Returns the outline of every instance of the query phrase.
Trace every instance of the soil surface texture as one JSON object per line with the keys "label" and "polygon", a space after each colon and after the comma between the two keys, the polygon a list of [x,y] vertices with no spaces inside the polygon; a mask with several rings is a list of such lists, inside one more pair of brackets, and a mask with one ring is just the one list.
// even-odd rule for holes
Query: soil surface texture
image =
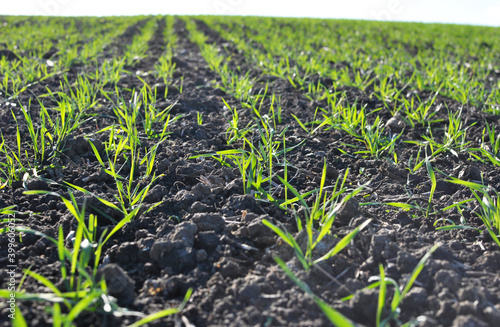
{"label": "soil surface texture", "polygon": [[[474,197],[468,188],[447,182],[444,174],[470,181],[482,180],[500,190],[500,176],[498,168],[449,153],[432,162],[438,180],[432,203],[432,214],[427,217],[418,209],[404,210],[379,203],[420,203],[426,209],[432,184],[425,166],[414,173],[405,168],[410,158],[416,158],[419,148],[411,144],[397,145],[397,164],[390,160],[365,158],[353,154],[345,144],[358,144],[354,137],[331,129],[307,134],[290,114],[304,121],[312,121],[317,107],[326,107],[326,103],[310,101],[287,81],[263,74],[227,40],[199,20],[196,27],[208,36],[207,43],[225,44],[220,50],[231,59],[230,68],[246,72],[257,79],[253,92],[258,95],[268,84],[268,93],[281,98],[282,120],[277,129],[285,132],[287,147],[297,146],[287,154],[289,182],[302,194],[320,187],[324,162],[327,166],[326,185],[331,186],[349,170],[345,184],[352,189],[367,183],[364,189],[339,210],[331,232],[319,245],[318,257],[367,219],[372,220],[343,251],[306,272],[288,245],[262,223],[263,219],[284,227],[303,245],[307,236],[298,232],[295,215],[245,192],[238,168],[223,165],[210,157],[189,157],[235,148],[227,143],[228,111],[223,101],[238,110],[242,126],[250,121],[251,111],[214,85],[221,78],[210,69],[198,46],[190,41],[184,22],[177,17],[174,25],[177,42],[172,55],[176,68],[169,86],[150,74],[164,49],[163,18],[159,18],[158,30],[149,44],[148,57],[127,68],[132,74],[124,75],[117,86],[124,89],[139,89],[144,84],[135,75],[135,71],[161,94],[168,88],[168,97],[158,97],[156,106],[162,109],[172,105],[171,116],[183,115],[171,124],[167,141],[160,145],[155,158],[154,171],[158,177],[144,201],[146,207],[161,201],[159,205],[129,222],[105,244],[99,272],[107,282],[109,294],[116,298],[121,307],[147,314],[179,305],[190,287],[193,291],[190,301],[181,313],[152,322],[149,326],[325,326],[332,325],[314,301],[285,274],[273,259],[277,256],[324,301],[360,326],[374,326],[379,289],[363,290],[379,273],[379,264],[383,265],[387,276],[403,287],[419,261],[435,244],[439,244],[401,304],[400,322],[415,321],[415,326],[500,326],[500,247],[493,242],[480,218],[472,210],[439,212],[439,208]],[[98,97],[94,116],[67,140],[65,149],[49,169],[41,170],[39,178],[32,176],[0,190],[0,208],[17,204],[19,223],[56,239],[60,225],[67,236],[78,224],[57,196],[49,195],[25,195],[25,190],[49,190],[68,196],[63,180],[80,187],[113,202],[114,179],[103,171],[86,138],[93,138],[97,144],[108,141],[108,135],[94,133],[115,122],[112,105],[103,97]],[[18,273],[28,268],[52,281],[60,281],[61,267],[56,246],[45,238],[27,233],[18,240]],[[434,105],[446,105],[450,111],[468,110],[468,135],[477,145],[486,120],[500,129],[500,117],[488,115],[473,107],[462,108],[460,103],[438,95]],[[19,105],[2,101],[0,107],[0,128],[8,146],[16,148],[16,125],[10,109],[23,121]],[[99,311],[81,314],[76,321],[78,326],[127,326],[138,320],[134,317],[117,317]],[[21,301],[19,306],[29,326],[53,326],[45,302]],[[55,76],[35,84],[19,96],[18,102],[26,106],[32,99],[31,111],[38,112],[34,96],[46,93],[46,87],[58,90],[60,78]],[[347,87],[336,91],[345,93],[346,100],[372,110],[384,107],[383,103],[371,95],[370,87],[364,91]],[[145,22],[140,22],[105,49],[105,56],[119,55]],[[90,196],[74,191],[77,202],[87,204],[89,214],[106,207]],[[420,140],[425,128],[405,126],[401,137],[406,140]],[[458,224],[465,218],[468,229],[435,230],[445,218]],[[46,287],[27,277],[21,288],[32,293],[47,291]],[[67,79],[75,81],[80,74],[92,72],[96,68],[78,65],[70,69]],[[376,113],[397,132],[399,127],[388,110],[382,109]],[[0,326],[10,326],[6,301],[0,302]],[[443,109],[434,118],[444,120],[433,125],[444,132],[449,114]],[[7,269],[0,269],[0,287],[7,288],[10,276]],[[0,258],[7,257],[7,238],[0,234]],[[113,227],[113,222],[103,218],[98,223],[99,232]],[[411,91],[425,98],[434,95],[426,91]],[[13,53],[6,51],[1,55],[15,61]],[[20,125],[21,134],[25,140],[29,131]],[[121,219],[120,213],[108,212],[116,220]],[[202,124],[197,121],[198,113],[202,114]],[[273,196],[284,198],[283,191]],[[149,146],[147,138],[140,146]],[[262,107],[271,105],[267,98]],[[340,301],[353,293],[352,299]],[[115,86],[104,86],[111,92]],[[389,296],[394,289],[388,286]]]}

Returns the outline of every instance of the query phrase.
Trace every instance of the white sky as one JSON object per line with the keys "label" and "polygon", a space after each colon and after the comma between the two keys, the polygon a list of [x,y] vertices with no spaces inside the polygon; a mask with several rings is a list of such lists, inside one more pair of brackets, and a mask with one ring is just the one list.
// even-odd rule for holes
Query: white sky
{"label": "white sky", "polygon": [[450,23],[481,25],[500,26],[500,0],[359,0],[355,1],[343,0],[306,0],[300,1],[266,0],[167,0],[160,1],[148,0],[131,1],[121,0],[12,0],[1,0],[0,15],[39,15],[84,16],[131,15],[148,14],[210,14],[309,17],[343,18],[354,19],[429,22]]}

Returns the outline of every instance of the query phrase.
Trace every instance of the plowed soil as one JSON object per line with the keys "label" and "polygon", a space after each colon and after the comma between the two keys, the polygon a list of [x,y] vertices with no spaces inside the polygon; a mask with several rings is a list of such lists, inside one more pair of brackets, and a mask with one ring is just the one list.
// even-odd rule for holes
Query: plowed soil
{"label": "plowed soil", "polygon": [[[370,181],[369,185],[340,211],[334,224],[334,235],[342,237],[368,218],[373,222],[342,252],[306,274],[292,252],[262,221],[280,222],[294,235],[298,234],[294,216],[244,192],[238,170],[223,166],[213,159],[188,159],[194,155],[229,149],[226,141],[227,115],[223,100],[238,110],[244,124],[250,117],[250,111],[242,108],[238,101],[215,87],[212,81],[219,78],[209,68],[196,45],[189,42],[183,21],[176,20],[175,29],[178,39],[173,59],[177,67],[167,98],[160,98],[156,105],[160,109],[175,103],[171,113],[184,116],[172,124],[168,141],[162,144],[156,156],[155,172],[164,176],[157,180],[145,202],[149,204],[162,201],[158,207],[130,222],[107,243],[101,270],[108,282],[109,293],[117,298],[120,306],[147,314],[178,305],[189,287],[195,291],[182,314],[161,319],[149,326],[329,326],[329,322],[314,302],[291,281],[275,263],[273,256],[278,255],[321,298],[359,325],[375,326],[378,289],[361,291],[370,277],[379,275],[378,265],[383,263],[387,275],[403,286],[418,262],[435,243],[442,243],[428,262],[401,306],[401,322],[419,319],[418,326],[500,326],[500,249],[490,238],[481,220],[471,211],[464,210],[466,225],[477,228],[437,231],[434,222],[445,217],[460,225],[461,217],[457,211],[436,214],[426,219],[420,211],[410,212],[383,205],[362,205],[368,202],[409,202],[420,198],[425,207],[431,182],[425,167],[413,174],[404,168],[411,156],[415,157],[419,148],[406,143],[397,147],[398,164],[382,159],[367,159],[338,151],[357,142],[345,133],[324,131],[309,136],[291,116],[292,112],[304,121],[312,121],[316,108],[327,104],[311,101],[286,81],[260,74],[233,45],[200,21],[197,26],[211,38],[207,42],[228,43],[223,49],[243,72],[249,71],[258,78],[255,94],[269,82],[269,92],[281,96],[282,116],[281,130],[287,127],[287,147],[305,142],[287,155],[293,185],[302,193],[318,187],[325,159],[328,165],[326,185],[331,185],[349,168],[347,184],[355,187]],[[84,136],[106,141],[106,136],[94,132],[113,123],[113,108],[100,97],[96,116],[68,140],[66,152],[57,158],[56,168],[41,172],[41,176],[59,183],[66,181],[112,200],[113,179],[102,171]],[[15,204],[19,211],[32,213],[18,216],[24,225],[55,238],[60,225],[66,234],[76,230],[76,221],[58,198],[48,195],[23,195],[24,190],[43,189],[67,194],[63,188],[40,179],[31,179],[0,190],[0,208]],[[25,234],[17,254],[20,268],[27,268],[53,281],[60,280],[60,266],[56,246],[39,236]],[[481,180],[500,190],[500,174],[497,168],[448,153],[441,155],[432,166],[449,175],[469,180]],[[469,138],[477,144],[486,120],[500,129],[500,117],[487,115],[473,107],[464,108],[452,100],[438,95],[435,105],[446,104],[451,111],[468,110]],[[443,175],[437,175],[438,183],[432,206],[437,209],[472,197],[469,190],[444,180]],[[103,312],[80,315],[77,326],[126,326],[137,320],[130,317],[114,317]],[[50,317],[40,302],[22,302],[20,306],[29,326],[53,326]],[[152,70],[165,45],[160,27],[151,43],[147,58],[127,70],[147,72]],[[372,110],[384,106],[367,91],[344,87],[348,100]],[[0,127],[7,142],[15,148],[15,124],[9,104],[2,103]],[[33,85],[18,101],[26,105],[31,97],[59,87],[58,76]],[[138,30],[134,26],[105,51],[111,56],[118,54]],[[134,75],[128,75],[119,82],[119,88],[138,89],[143,85]],[[425,130],[406,126],[402,139],[419,141]],[[29,277],[22,288],[30,292],[44,292],[45,288]],[[67,76],[70,80],[95,68],[76,65]],[[10,326],[6,302],[0,304],[0,326]],[[435,125],[437,130],[446,128],[447,112],[443,109],[436,117],[445,120]],[[0,273],[0,285],[6,289],[9,277],[5,268]],[[6,238],[2,234],[0,258],[7,257]],[[151,86],[161,82],[151,74],[143,77]],[[378,113],[385,122],[391,118],[390,112],[382,110]],[[110,227],[110,221],[101,220],[99,230]],[[203,113],[203,124],[197,124],[197,112]],[[353,299],[342,302],[341,298],[354,293]],[[87,204],[101,205],[94,199],[87,198]],[[420,98],[428,98],[432,93],[420,92]],[[338,238],[332,236],[325,241],[334,244]],[[76,193],[78,201],[83,202],[85,195]]]}

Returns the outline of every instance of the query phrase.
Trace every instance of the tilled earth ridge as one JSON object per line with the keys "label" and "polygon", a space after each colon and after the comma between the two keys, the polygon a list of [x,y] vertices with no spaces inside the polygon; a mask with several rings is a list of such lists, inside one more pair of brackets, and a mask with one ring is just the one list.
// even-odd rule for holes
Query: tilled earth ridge
{"label": "tilled earth ridge", "polygon": [[[163,107],[176,103],[170,113],[185,115],[171,126],[169,141],[161,146],[156,159],[156,172],[165,174],[155,184],[145,202],[152,203],[163,200],[161,205],[128,224],[105,245],[105,265],[101,268],[107,279],[110,293],[118,299],[120,305],[129,309],[149,313],[178,305],[189,287],[195,289],[192,298],[182,315],[195,326],[319,326],[330,324],[319,309],[275,264],[272,256],[277,255],[291,266],[297,275],[329,304],[360,325],[374,326],[378,290],[362,291],[371,276],[377,276],[379,262],[385,265],[387,275],[403,285],[420,259],[436,243],[442,244],[427,263],[414,286],[401,305],[401,321],[405,322],[422,316],[419,326],[497,326],[500,319],[500,251],[487,234],[471,229],[436,232],[433,222],[444,215],[413,218],[408,213],[385,206],[359,205],[364,202],[409,202],[408,189],[425,203],[431,184],[425,168],[412,175],[403,167],[412,154],[415,158],[418,149],[406,145],[398,149],[399,166],[382,159],[370,160],[342,154],[343,143],[356,144],[346,133],[326,131],[310,136],[297,125],[290,112],[305,120],[311,120],[316,108],[325,103],[313,103],[286,82],[267,76],[260,77],[255,90],[269,82],[269,91],[281,96],[283,113],[282,128],[288,127],[287,142],[291,146],[305,140],[304,145],[287,154],[287,158],[296,169],[292,183],[301,193],[319,187],[324,158],[328,164],[327,185],[331,185],[349,168],[348,183],[355,186],[371,181],[365,190],[341,210],[334,225],[334,234],[342,237],[369,217],[372,221],[343,252],[326,261],[321,267],[328,275],[314,267],[309,274],[303,272],[292,251],[261,223],[263,219],[283,223],[291,233],[297,233],[294,218],[271,205],[244,194],[239,173],[210,159],[188,159],[193,155],[228,149],[225,137],[227,122],[223,99],[232,107],[238,108],[243,121],[251,114],[248,109],[243,110],[236,99],[213,87],[210,81],[219,79],[208,67],[197,46],[189,41],[183,22],[176,19],[175,30],[178,37],[173,60],[176,64],[176,71],[166,99],[161,99],[156,106]],[[60,182],[65,181],[85,188],[110,200],[108,184],[112,187],[113,179],[101,172],[99,164],[81,137],[111,124],[112,108],[101,101],[99,117],[76,133],[60,163],[63,169],[44,172],[44,177]],[[51,196],[26,196],[22,183],[17,183],[10,189],[2,189],[0,207],[16,204],[18,210],[39,213],[22,217],[24,225],[54,237],[60,225],[66,235],[75,228],[75,221],[58,199]],[[61,276],[56,247],[45,240],[27,233],[23,238],[18,253],[20,268],[29,268],[47,278],[57,281]],[[476,180],[480,171],[487,183],[498,189],[500,185],[498,169],[451,155],[433,162],[434,167],[452,176]],[[439,208],[472,197],[469,191],[439,178],[433,206]],[[229,42],[201,22],[196,25],[211,38],[207,42],[229,45],[224,48],[243,72],[250,69],[259,77],[258,70]],[[52,324],[42,304],[25,302],[20,306],[30,326],[48,326]],[[98,313],[81,315],[77,325],[120,326],[132,323],[131,318],[116,318]],[[162,53],[157,45],[165,46],[161,32],[157,31],[150,45],[149,57],[128,70],[148,72]],[[487,116],[471,106],[469,123],[478,122],[467,133],[477,144],[485,119],[498,125],[498,117]],[[347,98],[367,107],[367,111],[383,106],[369,97],[371,91],[346,88]],[[9,108],[2,108],[0,127],[6,137],[15,133]],[[34,179],[26,182],[26,189],[49,189],[65,194],[61,188]],[[140,88],[141,82],[132,75],[120,80],[120,88]],[[464,212],[468,225],[485,230],[479,218],[469,212]],[[409,140],[419,140],[423,130],[407,128],[402,137]],[[45,288],[28,278],[23,286],[29,292],[42,292]],[[451,111],[461,110],[459,103],[439,96],[435,103],[446,103]],[[115,44],[120,47],[130,42],[137,29],[130,29]],[[156,326],[175,325],[180,318],[170,317],[151,324]],[[6,239],[2,236],[0,257],[6,257]],[[1,270],[0,280],[3,289],[8,278],[6,270]],[[377,113],[386,121],[391,118],[390,112],[382,110]],[[459,215],[455,212],[445,216],[459,224]],[[197,111],[203,112],[203,125],[196,124]],[[2,301],[1,319],[7,318],[7,309]],[[44,84],[40,83],[32,92],[45,92]],[[336,238],[325,239],[325,247],[335,244]],[[354,297],[345,303],[338,299],[353,293]],[[151,85],[158,83],[152,76],[144,76]],[[73,78],[87,67],[76,67]],[[47,85],[56,87],[58,81],[46,80]],[[29,101],[29,94],[20,98],[23,105]],[[178,91],[183,76],[183,93]],[[446,112],[440,112],[441,118],[446,119]],[[103,220],[101,230],[108,227]],[[430,96],[422,91],[421,98]],[[83,202],[84,195],[76,195]]]}

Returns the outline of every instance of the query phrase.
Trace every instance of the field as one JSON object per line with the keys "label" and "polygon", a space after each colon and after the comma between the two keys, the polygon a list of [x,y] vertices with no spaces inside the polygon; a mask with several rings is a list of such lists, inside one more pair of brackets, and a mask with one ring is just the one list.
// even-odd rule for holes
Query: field
{"label": "field", "polygon": [[97,18],[0,17],[0,298],[0,326],[377,326],[499,326],[500,310],[500,28],[451,25],[334,20],[271,18],[140,16]]}

